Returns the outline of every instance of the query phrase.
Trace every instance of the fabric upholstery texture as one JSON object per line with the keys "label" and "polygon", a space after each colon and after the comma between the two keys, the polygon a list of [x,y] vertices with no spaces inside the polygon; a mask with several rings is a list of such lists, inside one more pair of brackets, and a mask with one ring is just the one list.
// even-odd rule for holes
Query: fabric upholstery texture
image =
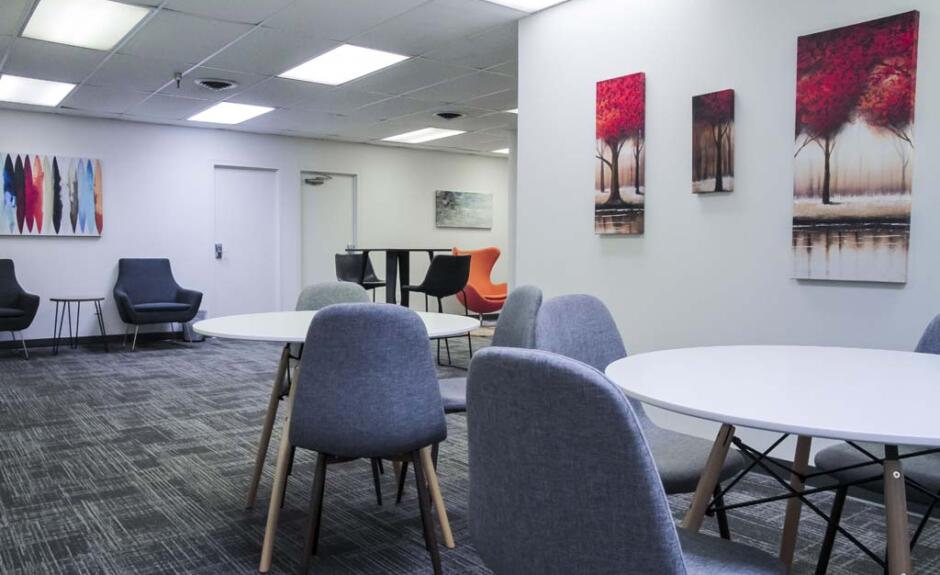
{"label": "fabric upholstery texture", "polygon": [[357,303],[327,306],[316,314],[309,329],[301,362],[300,378],[296,385],[290,436],[293,445],[323,453],[344,457],[393,457],[442,441],[446,438],[445,417],[433,358],[424,324],[415,312],[400,306]]}
{"label": "fabric upholstery texture", "polygon": [[788,571],[777,559],[753,547],[707,535],[695,533],[682,529],[677,529],[688,575],[784,575]]}
{"label": "fabric upholstery texture", "polygon": [[471,257],[469,277],[463,292],[456,294],[457,299],[470,311],[479,314],[493,313],[501,309],[508,295],[508,283],[493,284],[491,277],[492,270],[501,253],[497,247],[489,247],[476,250],[461,250],[453,247],[452,254],[456,256],[466,255]]}
{"label": "fabric upholstery texture", "polygon": [[[499,316],[492,340],[492,345],[502,347],[533,348],[535,343],[535,327],[537,314],[542,302],[542,293],[539,288],[532,286],[520,286],[511,292]],[[440,388],[446,414],[466,411],[466,378],[449,378],[440,380]]]}
{"label": "fabric upholstery texture", "polygon": [[[604,371],[609,364],[628,355],[612,315],[603,303],[594,296],[577,294],[556,297],[545,302],[538,311],[535,335],[537,349],[554,352],[590,365],[599,371]],[[641,402],[628,398],[647,435],[648,441],[667,493],[686,493],[694,491],[712,446],[712,442],[659,427],[647,416]],[[744,457],[735,450],[730,450],[720,476],[723,481],[745,467]]]}
{"label": "fabric upholstery texture", "polygon": [[21,287],[16,278],[14,262],[9,259],[0,259],[0,331],[17,331],[25,329],[32,324],[39,306],[40,300],[38,296],[28,293]]}
{"label": "fabric upholstery texture", "polygon": [[168,259],[120,259],[118,263],[118,276],[113,292],[119,315],[125,323],[135,325],[192,321],[199,309],[202,298],[202,292],[181,288],[174,278]]}
{"label": "fabric upholstery texture", "polygon": [[[871,459],[847,443],[841,443],[819,451],[814,460],[816,467],[824,471],[829,471],[831,476],[841,482],[848,482],[865,479],[882,473],[882,467],[875,463],[849,470],[835,471],[843,467],[865,463]],[[919,482],[934,493],[940,492],[940,452],[903,460],[904,473],[910,478]],[[940,354],[940,314],[931,320],[922,335],[914,350],[919,353]],[[880,458],[884,457],[884,446],[866,442],[858,442],[859,447]],[[933,500],[916,489],[907,489],[906,493],[910,500],[929,505]],[[874,481],[858,486],[879,493],[883,493],[883,481]],[[901,455],[925,450],[927,448],[915,446],[898,446]]]}
{"label": "fabric upholstery texture", "polygon": [[596,575],[633,573],[642,574],[731,573],[776,574],[785,572],[771,557],[703,536],[693,536],[686,560],[655,464],[645,441],[642,426],[622,392],[600,372],[584,363],[543,351],[490,347],[476,354],[468,383],[468,431],[470,471],[469,520],[472,541],[486,565],[498,575],[591,573]]}
{"label": "fabric upholstery texture", "polygon": [[[300,311],[317,311],[327,306],[342,303],[368,303],[370,299],[365,288],[358,284],[346,281],[326,282],[310,285],[303,289],[298,297],[295,310]],[[292,342],[290,346],[291,354],[295,359],[301,356],[302,344]],[[287,395],[289,388],[289,383],[286,379],[282,382],[281,391],[282,395]]]}

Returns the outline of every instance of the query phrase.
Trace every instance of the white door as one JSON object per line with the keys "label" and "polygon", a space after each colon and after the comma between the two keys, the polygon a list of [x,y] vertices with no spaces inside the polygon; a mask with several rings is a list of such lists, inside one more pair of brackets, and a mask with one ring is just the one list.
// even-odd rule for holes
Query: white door
{"label": "white door", "polygon": [[277,311],[277,171],[269,170],[228,167],[215,167],[215,240],[216,244],[215,277],[215,290],[208,311],[213,316],[272,311]]}
{"label": "white door", "polygon": [[[302,194],[302,277],[304,286],[320,282],[335,281],[335,254],[344,253],[347,246],[355,243],[355,176],[334,174],[312,174],[308,173],[303,175]],[[312,185],[311,181],[322,183]]]}

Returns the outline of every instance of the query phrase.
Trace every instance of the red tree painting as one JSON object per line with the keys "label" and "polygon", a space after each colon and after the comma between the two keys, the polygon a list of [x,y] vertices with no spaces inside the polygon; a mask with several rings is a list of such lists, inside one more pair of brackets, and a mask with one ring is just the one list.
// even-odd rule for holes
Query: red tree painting
{"label": "red tree painting", "polygon": [[595,229],[598,234],[642,234],[644,225],[644,206],[645,184],[643,174],[645,139],[645,74],[638,73],[596,83],[596,158],[598,162],[595,187]]}
{"label": "red tree painting", "polygon": [[734,159],[734,90],[726,90],[693,97],[693,193],[733,191]]}
{"label": "red tree painting", "polygon": [[910,158],[912,153],[919,13],[910,12],[802,37],[798,41],[797,72],[794,229],[795,275],[799,278],[905,282],[910,215]]}

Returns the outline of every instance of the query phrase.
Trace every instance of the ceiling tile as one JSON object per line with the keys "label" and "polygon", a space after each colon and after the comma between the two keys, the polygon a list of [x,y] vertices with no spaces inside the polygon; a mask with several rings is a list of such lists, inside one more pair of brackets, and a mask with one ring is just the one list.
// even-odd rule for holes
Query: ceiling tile
{"label": "ceiling tile", "polygon": [[[222,100],[234,95],[240,90],[248,88],[264,80],[266,76],[217,69],[206,67],[199,67],[184,76],[179,88],[175,84],[165,87],[160,93],[165,95],[198,98],[212,100]],[[232,80],[238,84],[237,88],[221,91],[213,91],[198,85],[194,81],[201,78]]]}
{"label": "ceiling tile", "polygon": [[489,148],[485,151],[491,151],[508,145],[509,141],[508,137],[498,134],[483,131],[485,132],[471,132],[440,140],[445,143],[450,147],[458,147]]}
{"label": "ceiling tile", "polygon": [[131,108],[127,113],[132,116],[178,120],[184,120],[209,107],[211,102],[200,100],[160,95],[154,95],[149,99]]}
{"label": "ceiling tile", "polygon": [[262,82],[242,91],[227,100],[234,102],[274,107],[287,107],[305,97],[310,97],[316,94],[321,90],[322,86],[291,80],[279,78],[270,78]]}
{"label": "ceiling tile", "polygon": [[479,69],[488,68],[517,58],[517,45],[518,41],[517,30],[518,26],[516,22],[495,27],[480,34],[460,39],[450,43],[443,47],[427,53],[426,57],[449,64],[475,68]]}
{"label": "ceiling tile", "polygon": [[450,120],[446,120],[432,115],[427,118],[426,125],[434,127],[470,131],[484,130],[496,128],[508,128],[514,126],[515,118],[502,117],[502,115],[491,115],[475,117],[467,117]]}
{"label": "ceiling tile", "polygon": [[465,104],[472,107],[500,112],[504,112],[517,107],[518,98],[517,91],[513,89],[492,94],[466,101]]}
{"label": "ceiling tile", "polygon": [[86,111],[115,114],[120,114],[125,112],[133,106],[139,103],[147,97],[147,93],[134,91],[83,85],[75,89],[62,103],[62,107]]}
{"label": "ceiling tile", "polygon": [[161,11],[139,31],[131,37],[119,51],[124,54],[160,59],[199,62],[252,28],[248,25],[201,18],[171,11]]}
{"label": "ceiling tile", "polygon": [[441,83],[433,86],[408,93],[408,97],[425,101],[446,103],[463,102],[486,95],[515,88],[516,80],[510,77],[484,72],[478,72]]}
{"label": "ceiling tile", "polygon": [[281,109],[263,115],[243,123],[243,127],[270,130],[291,130],[297,132],[311,134],[334,134],[344,126],[350,124],[348,119],[328,113]]}
{"label": "ceiling tile", "polygon": [[354,44],[410,55],[419,55],[464,37],[477,34],[495,26],[515,21],[526,14],[508,8],[480,0],[431,0],[431,1],[386,22],[350,40]]}
{"label": "ceiling tile", "polygon": [[394,97],[351,111],[347,115],[353,119],[358,121],[371,123],[413,114],[427,109],[428,103],[401,97]]}
{"label": "ceiling tile", "polygon": [[387,98],[388,96],[358,91],[343,87],[324,87],[325,89],[301,98],[289,107],[309,111],[320,111],[338,113],[345,113],[361,107],[366,106]]}
{"label": "ceiling tile", "polygon": [[4,67],[4,71],[12,74],[65,82],[78,83],[85,79],[106,56],[104,52],[25,38],[15,38],[7,61]]}
{"label": "ceiling tile", "polygon": [[259,27],[247,36],[206,63],[210,66],[224,69],[235,70],[268,75],[278,75],[339,45],[329,40],[290,33],[265,27]]}
{"label": "ceiling tile", "polygon": [[405,12],[428,0],[383,0],[379,2],[372,0],[299,0],[268,20],[265,25],[272,28],[308,35],[321,35],[337,41],[342,41],[366,31],[382,22]]}
{"label": "ceiling tile", "polygon": [[4,0],[0,2],[0,35],[15,36],[19,34],[27,16],[26,10],[30,8],[32,4],[32,0]]}
{"label": "ceiling tile", "polygon": [[182,73],[192,65],[190,64],[164,60],[149,59],[115,53],[87,82],[92,85],[136,90],[149,91],[159,90],[165,83],[172,81],[176,72]]}
{"label": "ceiling tile", "polygon": [[474,72],[470,69],[452,66],[418,57],[409,60],[377,72],[358,80],[351,82],[348,86],[375,92],[399,95],[467,74]]}
{"label": "ceiling tile", "polygon": [[255,0],[236,2],[229,0],[169,0],[166,7],[173,10],[210,18],[250,24],[258,24],[293,3],[295,0]]}
{"label": "ceiling tile", "polygon": [[15,38],[13,37],[0,35],[0,54],[4,54],[6,49],[14,42]]}

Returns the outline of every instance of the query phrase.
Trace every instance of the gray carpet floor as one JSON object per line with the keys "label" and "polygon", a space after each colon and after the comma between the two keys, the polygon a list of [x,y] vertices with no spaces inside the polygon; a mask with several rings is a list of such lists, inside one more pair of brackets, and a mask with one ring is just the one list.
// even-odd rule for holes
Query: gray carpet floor
{"label": "gray carpet floor", "polygon": [[[6,574],[87,573],[92,574],[256,573],[278,438],[274,437],[256,508],[243,509],[247,483],[279,349],[276,345],[211,340],[197,344],[166,342],[143,344],[136,353],[85,348],[53,355],[47,350],[35,350],[29,362],[0,349],[0,572]],[[386,505],[376,506],[368,462],[354,462],[329,468],[320,549],[313,572],[325,574],[431,573],[423,542],[412,483],[401,505],[393,503],[394,480],[389,472],[383,477]],[[446,573],[488,573],[472,548],[467,529],[467,462],[465,417],[448,416],[449,439],[442,447],[439,473],[458,547],[441,552]],[[299,450],[280,524],[272,573],[296,573],[315,456]],[[785,506],[780,503],[731,512],[734,538],[775,552]],[[884,547],[882,508],[850,498],[843,524],[876,550]],[[805,510],[794,573],[812,573],[825,524]],[[877,574],[880,570],[842,539],[838,540],[829,572],[842,575]],[[931,523],[914,554],[916,573],[940,573],[940,524]],[[770,478],[751,474],[729,498],[731,502],[778,492]],[[456,362],[466,362],[466,343],[452,343]],[[671,499],[677,518],[689,503],[686,495]],[[813,497],[828,510],[829,495]],[[486,337],[478,337],[474,347],[485,346]],[[441,368],[441,376],[456,372]],[[711,519],[705,529],[715,531]]]}

